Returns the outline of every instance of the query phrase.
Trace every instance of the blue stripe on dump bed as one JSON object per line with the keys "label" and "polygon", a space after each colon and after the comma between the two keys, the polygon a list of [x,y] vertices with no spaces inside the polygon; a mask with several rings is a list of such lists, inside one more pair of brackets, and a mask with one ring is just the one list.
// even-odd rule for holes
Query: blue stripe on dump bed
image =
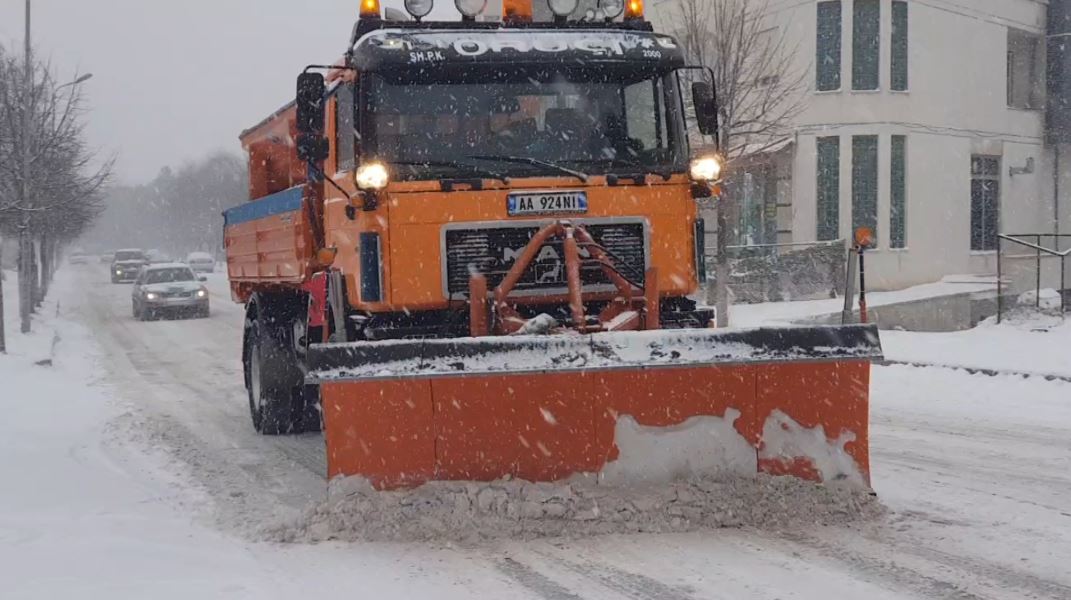
{"label": "blue stripe on dump bed", "polygon": [[302,205],[304,186],[296,186],[286,190],[265,196],[259,199],[251,201],[227,210],[223,212],[225,226],[230,226],[273,215],[294,211],[300,209]]}

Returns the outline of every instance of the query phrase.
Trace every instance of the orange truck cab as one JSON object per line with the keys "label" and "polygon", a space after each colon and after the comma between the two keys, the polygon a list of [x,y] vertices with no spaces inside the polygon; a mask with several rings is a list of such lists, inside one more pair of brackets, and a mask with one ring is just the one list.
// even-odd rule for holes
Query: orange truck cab
{"label": "orange truck cab", "polygon": [[[718,156],[691,157],[688,137],[717,136],[716,104],[710,83],[693,83],[687,104],[683,82],[708,78],[709,71],[687,67],[680,44],[634,14],[623,20],[532,22],[528,20],[436,22],[388,21],[373,12],[362,12],[343,60],[329,67],[311,67],[299,76],[297,100],[240,136],[249,158],[251,200],[224,213],[227,262],[233,297],[248,306],[244,361],[254,425],[265,434],[317,429],[316,391],[304,383],[305,357],[311,344],[421,338],[458,338],[472,334],[470,288],[477,274],[490,291],[500,286],[532,238],[551,222],[582,226],[605,255],[593,257],[588,246],[579,246],[582,314],[570,306],[565,242],[550,237],[508,287],[511,312],[525,321],[543,315],[576,328],[599,328],[598,322],[575,323],[576,314],[597,315],[616,300],[617,291],[605,264],[612,257],[616,274],[627,283],[654,290],[659,328],[704,328],[714,314],[691,299],[704,279],[703,223],[697,213],[697,199],[709,197],[721,171]],[[686,104],[694,107],[696,124],[686,120]]]}

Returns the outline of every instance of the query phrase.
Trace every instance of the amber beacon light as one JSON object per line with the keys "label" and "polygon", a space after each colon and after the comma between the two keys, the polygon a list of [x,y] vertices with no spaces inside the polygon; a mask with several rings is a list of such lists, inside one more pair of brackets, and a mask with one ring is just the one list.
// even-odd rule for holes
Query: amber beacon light
{"label": "amber beacon light", "polygon": [[379,0],[361,0],[359,15],[362,18],[380,18],[381,13]]}
{"label": "amber beacon light", "polygon": [[531,0],[503,0],[503,20],[506,22],[531,22],[533,17],[533,10]]}
{"label": "amber beacon light", "polygon": [[644,5],[643,0],[627,0],[626,4],[625,17],[626,20],[642,20],[644,17]]}

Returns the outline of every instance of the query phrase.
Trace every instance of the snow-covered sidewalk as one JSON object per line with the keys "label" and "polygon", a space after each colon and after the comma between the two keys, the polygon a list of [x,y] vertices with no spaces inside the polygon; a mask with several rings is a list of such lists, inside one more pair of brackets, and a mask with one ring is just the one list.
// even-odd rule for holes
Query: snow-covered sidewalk
{"label": "snow-covered sidewalk", "polygon": [[[844,302],[843,298],[760,303],[752,304],[737,304],[730,308],[730,320],[733,327],[756,327],[766,325],[776,325],[814,318],[840,314],[843,309]],[[992,291],[997,290],[994,278],[962,275],[946,277],[937,282],[914,286],[903,290],[867,292],[868,307],[875,308],[886,305],[910,302],[958,294]]]}
{"label": "snow-covered sidewalk", "polygon": [[929,333],[890,331],[880,332],[886,358],[893,361],[972,368],[979,369],[1071,377],[1071,314],[1066,321],[1055,317],[1024,320],[1010,319],[999,325],[991,319],[970,330],[946,333]]}

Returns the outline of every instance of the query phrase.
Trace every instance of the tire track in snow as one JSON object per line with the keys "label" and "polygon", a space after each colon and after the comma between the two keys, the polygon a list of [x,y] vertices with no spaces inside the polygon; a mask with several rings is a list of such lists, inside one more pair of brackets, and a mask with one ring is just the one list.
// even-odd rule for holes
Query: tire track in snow
{"label": "tire track in snow", "polygon": [[680,587],[673,586],[648,576],[622,569],[614,566],[587,560],[575,562],[545,551],[535,550],[537,554],[569,571],[590,579],[613,591],[633,600],[698,600],[698,598]]}
{"label": "tire track in snow", "polygon": [[[852,573],[856,574],[860,578],[883,582],[892,590],[908,590],[923,597],[945,600],[985,600],[1003,596],[983,596],[964,589],[961,584],[926,574],[901,564],[895,555],[886,551],[873,554],[856,544],[852,547],[847,547],[842,539],[830,542],[815,536],[799,532],[784,532],[781,537],[785,542],[794,545],[804,552],[816,553],[826,558],[847,565]],[[972,578],[971,573],[962,573],[961,578],[968,581]],[[876,543],[880,546],[890,546],[887,542],[879,539]]]}
{"label": "tire track in snow", "polygon": [[85,281],[86,295],[75,303],[80,322],[95,330],[97,340],[105,352],[101,359],[112,374],[111,387],[134,406],[137,414],[125,419],[123,437],[152,446],[163,443],[213,500],[220,524],[249,534],[263,525],[265,519],[291,517],[326,490],[323,481],[325,459],[321,437],[269,438],[254,433],[249,422],[236,351],[224,336],[217,335],[219,323],[241,315],[219,315],[209,320],[141,323],[131,320],[125,298],[117,301],[111,288]]}
{"label": "tire track in snow", "polygon": [[[1026,485],[1019,490],[1043,489],[1056,493],[1054,487],[1067,497],[1071,497],[1071,483],[1020,474],[1010,470],[999,470],[965,464],[954,464],[935,458],[915,453],[876,451],[872,450],[871,456],[878,459],[881,464],[895,465],[915,471],[937,475],[945,478],[971,481],[966,475],[972,475],[978,480],[986,482],[997,482],[1001,480],[1016,481]],[[1055,506],[1038,501],[1035,496],[1028,498],[1019,497],[996,491],[1009,489],[1001,486],[984,489],[969,485],[959,485],[960,489],[1033,506],[1055,512],[1066,517],[1071,517],[1068,507]]]}
{"label": "tire track in snow", "polygon": [[532,568],[508,557],[495,564],[497,570],[544,600],[583,600],[583,598],[560,584]]}
{"label": "tire track in snow", "polygon": [[986,560],[970,558],[915,544],[906,544],[883,539],[873,533],[864,536],[875,543],[892,545],[900,552],[913,555],[925,560],[941,564],[967,572],[980,574],[1004,584],[1057,600],[1071,599],[1071,586],[1048,580]]}

